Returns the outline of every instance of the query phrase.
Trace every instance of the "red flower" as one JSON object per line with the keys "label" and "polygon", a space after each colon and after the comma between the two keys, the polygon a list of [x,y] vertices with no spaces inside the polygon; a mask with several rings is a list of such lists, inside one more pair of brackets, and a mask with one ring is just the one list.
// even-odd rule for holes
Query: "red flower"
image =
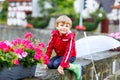
{"label": "red flower", "polygon": [[14,59],[13,62],[13,64],[18,65],[19,65],[19,60],[18,59]]}
{"label": "red flower", "polygon": [[49,59],[47,55],[44,55],[43,57],[45,65],[47,63],[49,63]]}
{"label": "red flower", "polygon": [[75,29],[80,30],[86,30],[86,27],[85,26],[81,26],[77,25],[76,27],[75,25]]}
{"label": "red flower", "polygon": [[30,32],[27,32],[24,36],[24,38],[32,38],[33,36],[34,35]]}
{"label": "red flower", "polygon": [[28,28],[33,28],[33,25],[29,23],[25,26]]}
{"label": "red flower", "polygon": [[39,61],[40,61],[42,57],[42,53],[35,53],[34,58],[35,59]]}
{"label": "red flower", "polygon": [[45,47],[44,43],[39,43],[38,42],[37,47],[44,48]]}

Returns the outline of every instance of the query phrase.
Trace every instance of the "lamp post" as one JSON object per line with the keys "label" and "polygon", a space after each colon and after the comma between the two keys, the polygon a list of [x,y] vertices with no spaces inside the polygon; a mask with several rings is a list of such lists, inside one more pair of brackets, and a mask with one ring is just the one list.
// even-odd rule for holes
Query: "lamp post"
{"label": "lamp post", "polygon": [[75,0],[74,5],[76,13],[80,13],[79,24],[79,25],[75,27],[77,30],[85,30],[85,27],[83,25],[83,20],[82,13],[84,6],[84,0]]}
{"label": "lamp post", "polygon": [[83,20],[82,13],[84,6],[84,0],[80,0],[81,7],[80,10],[80,15],[79,26],[82,26],[83,24]]}

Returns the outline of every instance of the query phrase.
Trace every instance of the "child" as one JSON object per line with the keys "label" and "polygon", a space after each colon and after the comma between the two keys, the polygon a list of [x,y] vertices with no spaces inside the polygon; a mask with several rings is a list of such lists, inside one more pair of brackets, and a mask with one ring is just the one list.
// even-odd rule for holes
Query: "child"
{"label": "child", "polygon": [[[45,70],[48,66],[49,69],[57,69],[59,73],[63,75],[64,73],[63,69],[68,68],[70,67],[69,63],[73,63],[76,59],[76,55],[75,42],[74,37],[75,39],[75,34],[70,30],[72,26],[72,22],[70,18],[69,17],[65,15],[61,15],[61,16],[57,18],[56,23],[56,29],[58,30],[53,30],[52,32],[52,36],[47,47],[46,54],[48,58],[49,59],[45,60],[44,64],[45,64],[44,66]],[[56,54],[55,56],[50,59],[52,52],[52,50],[54,50]]]}
{"label": "child", "polygon": [[[75,74],[76,78],[76,80],[80,80],[81,72],[81,66],[78,64],[70,64],[73,63],[76,59],[76,55],[75,40],[75,34],[70,30],[72,26],[72,22],[70,18],[69,17],[65,15],[61,15],[61,16],[57,18],[56,23],[56,30],[54,30],[52,31],[52,35],[47,48],[46,53],[46,57],[48,57],[44,59],[44,68],[47,69],[45,68],[53,69],[57,69],[60,74],[64,75],[64,69],[67,69],[71,71]],[[51,58],[52,50],[54,50],[56,54],[55,56]]]}

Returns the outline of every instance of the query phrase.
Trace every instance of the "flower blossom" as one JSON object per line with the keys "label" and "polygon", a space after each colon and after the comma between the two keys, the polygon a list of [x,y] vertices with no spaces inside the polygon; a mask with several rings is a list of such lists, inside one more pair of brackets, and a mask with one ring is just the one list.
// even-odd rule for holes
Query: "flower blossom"
{"label": "flower blossom", "polygon": [[27,48],[30,48],[28,49],[33,50],[35,46],[34,45],[33,43],[29,43],[27,46]]}
{"label": "flower blossom", "polygon": [[30,32],[27,32],[24,36],[24,38],[32,38],[33,36],[34,35]]}
{"label": "flower blossom", "polygon": [[17,38],[13,40],[12,43],[14,46],[21,44],[21,39],[19,38]]}
{"label": "flower blossom", "polygon": [[27,39],[23,39],[21,42],[22,45],[26,47],[30,42],[31,44],[30,40]]}
{"label": "flower blossom", "polygon": [[45,48],[44,43],[38,43],[37,47],[44,48],[44,46]]}
{"label": "flower blossom", "polygon": [[44,63],[48,63],[49,61],[49,59],[47,55],[45,55],[43,56],[44,62]]}
{"label": "flower blossom", "polygon": [[18,65],[19,65],[19,60],[18,59],[14,59],[13,62],[13,64]]}
{"label": "flower blossom", "polygon": [[38,60],[39,62],[42,57],[42,54],[41,53],[37,53],[34,55],[34,59]]}
{"label": "flower blossom", "polygon": [[27,52],[23,52],[21,53],[22,57],[25,57],[29,54]]}
{"label": "flower blossom", "polygon": [[20,53],[24,52],[24,49],[22,48],[18,48],[13,51],[17,54],[22,54]]}
{"label": "flower blossom", "polygon": [[1,41],[3,42],[0,42],[0,49],[4,51],[5,52],[9,52],[11,48],[9,44],[8,46],[5,42]]}
{"label": "flower blossom", "polygon": [[111,33],[107,35],[118,40],[120,40],[120,32],[115,32],[117,33]]}

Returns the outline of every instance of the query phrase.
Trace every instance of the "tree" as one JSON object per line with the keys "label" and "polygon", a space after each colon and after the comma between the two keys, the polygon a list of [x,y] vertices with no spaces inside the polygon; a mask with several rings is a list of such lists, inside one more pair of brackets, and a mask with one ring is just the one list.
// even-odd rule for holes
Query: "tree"
{"label": "tree", "polygon": [[5,0],[2,4],[2,9],[0,13],[0,21],[5,22],[7,21],[7,16],[8,6],[8,2]]}
{"label": "tree", "polygon": [[[68,15],[75,14],[73,4],[74,0],[38,0],[38,3],[41,9],[40,12],[41,13],[46,15],[44,16],[49,15],[57,15],[64,14]],[[45,5],[46,7],[46,3],[47,4],[51,6],[46,8]]]}

